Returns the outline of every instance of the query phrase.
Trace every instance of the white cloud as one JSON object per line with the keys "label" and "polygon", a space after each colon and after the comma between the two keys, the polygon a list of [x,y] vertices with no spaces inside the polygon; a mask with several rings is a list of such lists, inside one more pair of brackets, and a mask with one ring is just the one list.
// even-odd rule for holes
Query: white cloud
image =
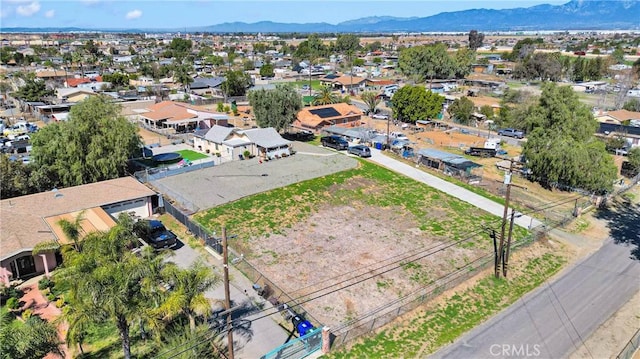
{"label": "white cloud", "polygon": [[16,13],[20,15],[28,17],[31,16],[39,11],[41,7],[38,1],[32,1],[32,2],[26,5],[21,5],[16,8]]}
{"label": "white cloud", "polygon": [[132,10],[127,13],[125,17],[128,21],[129,20],[140,18],[142,15],[142,11],[138,10]]}
{"label": "white cloud", "polygon": [[49,10],[45,12],[45,17],[48,18],[53,18],[55,15],[55,10]]}

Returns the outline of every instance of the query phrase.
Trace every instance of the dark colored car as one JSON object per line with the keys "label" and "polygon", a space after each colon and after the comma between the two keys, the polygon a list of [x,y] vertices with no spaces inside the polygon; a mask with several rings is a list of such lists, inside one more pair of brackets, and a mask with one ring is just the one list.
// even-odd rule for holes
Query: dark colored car
{"label": "dark colored car", "polygon": [[498,135],[512,137],[520,139],[524,138],[524,134],[523,131],[511,128],[505,128],[507,129],[502,129],[498,131]]}
{"label": "dark colored car", "polygon": [[348,142],[341,137],[339,136],[332,135],[330,136],[326,136],[321,138],[321,144],[326,147],[330,147],[335,149],[338,150],[344,150],[348,149],[349,145]]}
{"label": "dark colored car", "polygon": [[136,223],[134,228],[137,235],[144,241],[155,249],[158,249],[174,247],[177,243],[177,239],[176,235],[165,227],[161,221],[155,220],[141,220]]}
{"label": "dark colored car", "polygon": [[347,152],[358,156],[361,157],[371,157],[371,153],[370,148],[364,145],[356,145],[348,148]]}

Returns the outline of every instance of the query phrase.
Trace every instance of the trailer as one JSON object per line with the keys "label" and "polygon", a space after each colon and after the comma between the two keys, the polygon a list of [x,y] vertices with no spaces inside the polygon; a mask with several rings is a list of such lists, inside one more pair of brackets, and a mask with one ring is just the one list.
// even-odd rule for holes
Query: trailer
{"label": "trailer", "polygon": [[465,154],[485,158],[495,157],[497,153],[496,149],[489,148],[475,147],[471,147],[465,151]]}

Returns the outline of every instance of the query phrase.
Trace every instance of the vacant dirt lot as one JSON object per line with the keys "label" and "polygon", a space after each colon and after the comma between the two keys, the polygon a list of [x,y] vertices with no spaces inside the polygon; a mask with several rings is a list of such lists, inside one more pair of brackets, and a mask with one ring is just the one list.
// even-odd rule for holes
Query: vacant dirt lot
{"label": "vacant dirt lot", "polygon": [[[306,219],[276,234],[271,234],[251,239],[252,258],[251,262],[293,298],[319,298],[304,305],[305,309],[325,325],[334,326],[347,320],[356,318],[391,301],[427,285],[437,278],[475,259],[487,249],[454,247],[444,249],[444,242],[435,238],[426,231],[419,229],[414,217],[399,207],[382,209],[358,202],[352,202],[347,206],[326,206]],[[355,179],[333,187],[334,191],[367,189],[366,185]],[[434,207],[428,215],[438,217],[441,212]],[[329,292],[345,285],[349,287],[334,294]],[[381,275],[367,280],[370,276],[381,273]],[[322,289],[331,285],[330,289]]]}

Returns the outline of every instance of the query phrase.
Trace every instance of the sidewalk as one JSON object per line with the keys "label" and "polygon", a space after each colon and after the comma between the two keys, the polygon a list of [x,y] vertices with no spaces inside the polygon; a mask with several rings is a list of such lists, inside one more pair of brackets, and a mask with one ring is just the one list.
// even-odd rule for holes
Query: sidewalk
{"label": "sidewalk", "polygon": [[[504,206],[470,191],[425,172],[417,168],[391,158],[383,154],[380,150],[372,149],[372,155],[371,160],[394,171],[416,180],[424,183],[472,205],[476,207],[484,210],[499,217],[503,217]],[[515,224],[526,229],[533,229],[544,224],[531,216],[523,215],[515,219]]]}

